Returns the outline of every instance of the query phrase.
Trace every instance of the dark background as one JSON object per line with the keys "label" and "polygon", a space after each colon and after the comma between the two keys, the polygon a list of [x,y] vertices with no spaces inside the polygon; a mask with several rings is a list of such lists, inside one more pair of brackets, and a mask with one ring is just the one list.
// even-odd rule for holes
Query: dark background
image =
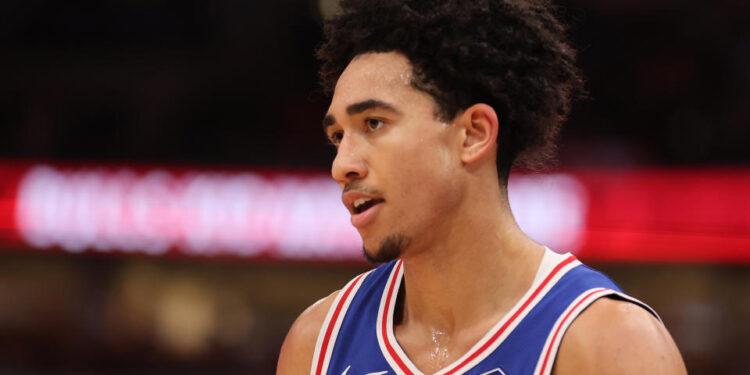
{"label": "dark background", "polygon": [[[267,1],[76,1],[0,1],[0,159],[237,166],[260,166],[327,169],[334,152],[325,142],[319,125],[328,104],[317,85],[314,49],[321,39],[321,7],[317,1],[293,0]],[[30,253],[6,249],[0,253],[0,373],[272,373],[281,341],[295,316],[307,305],[339,287],[363,268],[338,265],[264,265],[246,261],[197,260]],[[717,166],[750,164],[750,8],[745,1],[681,1],[573,0],[562,2],[564,16],[573,23],[570,35],[578,49],[591,98],[577,103],[561,137],[560,165],[566,167],[632,168],[647,166]],[[598,264],[628,291],[657,308],[675,337],[692,374],[743,373],[750,369],[746,353],[750,331],[750,271],[743,265]]]}
{"label": "dark background", "polygon": [[[78,160],[101,160],[256,165],[289,165],[328,168],[332,154],[321,140],[320,121],[328,104],[317,85],[314,49],[321,40],[321,18],[317,1],[122,1],[101,2],[5,1],[0,6],[0,123],[4,128],[0,142],[0,157]],[[573,23],[571,36],[578,49],[591,98],[576,105],[562,135],[560,159],[563,166],[669,164],[736,164],[750,161],[747,145],[750,140],[750,7],[743,1],[578,1],[564,1],[563,15]]]}

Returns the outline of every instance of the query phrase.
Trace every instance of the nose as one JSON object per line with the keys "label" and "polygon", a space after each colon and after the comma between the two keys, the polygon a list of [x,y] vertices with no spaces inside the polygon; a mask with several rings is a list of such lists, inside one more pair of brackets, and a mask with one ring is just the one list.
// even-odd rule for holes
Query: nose
{"label": "nose", "polygon": [[363,157],[361,148],[357,147],[356,140],[352,136],[345,134],[338,146],[336,156],[333,161],[331,171],[333,179],[342,186],[355,180],[364,178],[368,173],[367,165]]}

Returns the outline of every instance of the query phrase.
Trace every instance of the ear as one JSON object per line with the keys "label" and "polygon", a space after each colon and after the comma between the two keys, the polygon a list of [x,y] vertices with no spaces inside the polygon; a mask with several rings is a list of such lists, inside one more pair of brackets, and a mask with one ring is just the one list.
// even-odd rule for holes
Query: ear
{"label": "ear", "polygon": [[499,124],[497,115],[493,108],[486,104],[479,103],[472,106],[465,110],[461,116],[459,123],[462,127],[464,136],[461,153],[461,160],[465,163],[472,163],[488,155],[495,157],[495,149],[499,128]]}

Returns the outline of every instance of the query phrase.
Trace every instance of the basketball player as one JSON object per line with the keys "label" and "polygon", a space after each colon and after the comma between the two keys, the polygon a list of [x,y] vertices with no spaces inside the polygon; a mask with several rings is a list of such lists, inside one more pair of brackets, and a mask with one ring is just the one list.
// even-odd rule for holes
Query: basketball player
{"label": "basketball player", "polygon": [[677,346],[653,310],[621,292],[609,278],[585,266],[570,254],[558,254],[532,241],[517,227],[508,204],[507,181],[513,162],[536,163],[546,158],[573,95],[581,92],[581,79],[574,65],[574,52],[563,38],[565,29],[553,16],[548,1],[496,0],[343,0],[340,14],[325,25],[326,42],[319,50],[324,85],[334,92],[323,126],[328,137],[337,149],[331,173],[343,190],[342,200],[363,240],[366,258],[383,265],[358,277],[301,313],[282,346],[277,374],[447,374],[497,375],[548,374],[686,374]]}

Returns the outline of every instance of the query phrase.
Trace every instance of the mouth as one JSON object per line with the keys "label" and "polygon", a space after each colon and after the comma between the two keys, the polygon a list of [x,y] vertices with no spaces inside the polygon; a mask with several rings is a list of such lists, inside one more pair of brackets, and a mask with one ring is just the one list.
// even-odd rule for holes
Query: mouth
{"label": "mouth", "polygon": [[373,223],[378,216],[379,212],[384,205],[385,200],[379,197],[356,191],[347,191],[342,196],[342,201],[349,211],[351,215],[351,222],[354,227],[361,229]]}
{"label": "mouth", "polygon": [[356,214],[360,214],[366,211],[376,205],[385,201],[383,199],[373,198],[359,198],[354,201],[352,207],[352,213],[356,215]]}

